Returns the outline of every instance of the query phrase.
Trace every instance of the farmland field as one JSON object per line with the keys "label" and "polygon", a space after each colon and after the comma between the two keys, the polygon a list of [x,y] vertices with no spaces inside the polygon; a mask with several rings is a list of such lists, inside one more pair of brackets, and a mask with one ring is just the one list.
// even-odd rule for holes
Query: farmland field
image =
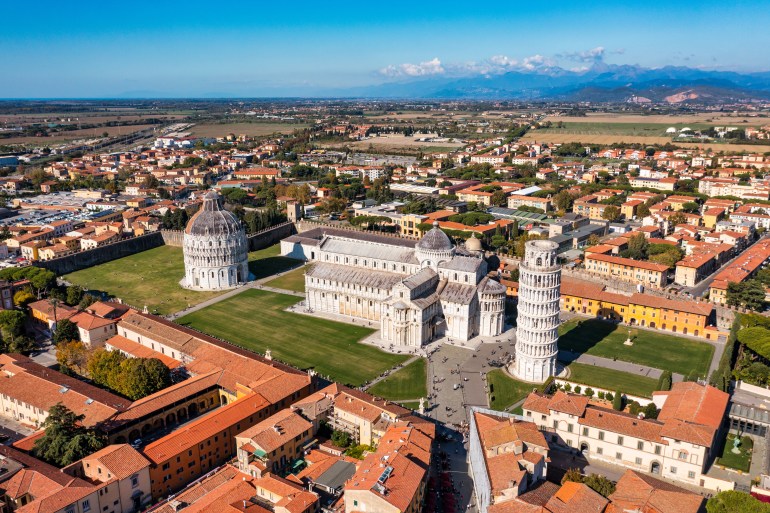
{"label": "farmland field", "polygon": [[46,145],[59,142],[70,141],[78,139],[87,139],[100,138],[105,131],[111,136],[122,135],[126,135],[158,125],[145,125],[115,126],[107,126],[88,129],[74,130],[56,133],[51,136],[41,137],[27,136],[4,138],[0,138],[0,144],[27,144],[34,143],[40,145]]}
{"label": "farmland field", "polygon": [[285,311],[288,307],[298,303],[298,297],[254,289],[250,289],[180,318],[177,322],[187,325],[240,346],[262,353],[270,349],[274,358],[302,369],[312,368],[319,373],[339,382],[358,386],[407,359],[407,355],[398,355],[384,352],[372,346],[357,342],[375,331],[362,326],[347,324]]}
{"label": "farmland field", "polygon": [[765,116],[759,117],[721,115],[717,113],[703,113],[680,115],[654,115],[598,113],[589,113],[585,116],[576,117],[562,116],[550,116],[544,119],[555,123],[559,121],[566,123],[574,122],[579,123],[628,123],[673,125],[687,123],[704,123],[710,125],[746,125],[750,126],[770,123],[770,117]]}
{"label": "farmland field", "polygon": [[260,121],[262,122],[246,123],[202,124],[193,126],[190,130],[193,135],[203,137],[223,137],[229,133],[233,133],[237,135],[260,136],[269,135],[275,133],[291,134],[295,130],[306,128],[307,124],[280,122]]}

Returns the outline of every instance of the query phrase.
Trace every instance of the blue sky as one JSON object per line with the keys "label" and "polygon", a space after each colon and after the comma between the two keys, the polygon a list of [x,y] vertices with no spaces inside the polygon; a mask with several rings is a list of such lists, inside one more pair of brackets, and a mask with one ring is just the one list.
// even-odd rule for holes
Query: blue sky
{"label": "blue sky", "polygon": [[743,71],[770,71],[770,10],[765,0],[680,2],[644,1],[457,2],[424,0],[373,2],[252,2],[80,1],[8,2],[2,3],[3,27],[0,31],[0,62],[4,71],[0,87],[0,97],[112,97],[141,92],[163,95],[194,96],[217,94],[253,96],[315,94],[323,91],[428,76],[462,76],[552,65],[578,70],[600,61],[615,64],[636,64],[648,67],[674,65]]}

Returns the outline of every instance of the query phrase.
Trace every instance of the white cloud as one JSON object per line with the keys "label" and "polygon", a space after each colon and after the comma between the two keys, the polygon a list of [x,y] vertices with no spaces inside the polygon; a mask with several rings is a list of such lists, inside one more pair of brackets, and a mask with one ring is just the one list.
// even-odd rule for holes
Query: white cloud
{"label": "white cloud", "polygon": [[440,60],[436,57],[431,60],[422,62],[418,64],[408,63],[397,65],[390,65],[380,70],[381,74],[391,77],[415,77],[437,75],[445,73],[445,70]]}
{"label": "white cloud", "polygon": [[599,62],[603,61],[605,53],[605,47],[599,46],[589,50],[578,52],[568,52],[557,55],[559,57],[568,60],[580,62]]}

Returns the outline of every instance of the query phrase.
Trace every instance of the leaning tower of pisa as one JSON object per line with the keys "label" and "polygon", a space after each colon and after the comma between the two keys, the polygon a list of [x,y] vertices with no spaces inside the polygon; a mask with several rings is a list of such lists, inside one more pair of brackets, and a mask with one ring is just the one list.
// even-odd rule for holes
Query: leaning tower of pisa
{"label": "leaning tower of pisa", "polygon": [[557,262],[557,252],[558,246],[555,242],[543,240],[526,241],[524,258],[520,265],[515,359],[510,368],[511,373],[524,381],[541,383],[556,373],[557,347],[560,304],[561,269]]}

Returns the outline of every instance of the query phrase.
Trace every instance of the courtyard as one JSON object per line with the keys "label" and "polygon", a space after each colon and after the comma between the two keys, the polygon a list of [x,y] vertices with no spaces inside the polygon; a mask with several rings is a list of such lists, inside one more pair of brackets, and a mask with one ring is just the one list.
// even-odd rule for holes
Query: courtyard
{"label": "courtyard", "polygon": [[[574,318],[562,324],[559,328],[559,337],[558,346],[560,351],[568,351],[624,361],[681,374],[686,376],[694,371],[699,376],[707,376],[713,355],[714,349],[710,344],[690,339],[637,328],[630,328],[595,319],[584,319]],[[631,346],[623,344],[629,336],[629,331],[633,342]]]}
{"label": "courtyard", "polygon": [[368,345],[360,344],[360,340],[371,334],[374,330],[361,326],[347,324],[284,311],[298,302],[298,297],[255,289],[250,289],[182,317],[176,321],[248,349],[262,353],[270,348],[273,358],[302,369],[312,368],[318,373],[340,383],[358,386],[378,376],[387,370],[407,360],[407,355],[390,354]]}
{"label": "courtyard", "polygon": [[[133,306],[139,308],[146,306],[151,313],[167,315],[221,295],[224,291],[205,292],[187,290],[178,283],[184,276],[184,265],[182,247],[162,246],[62,276],[63,279],[86,289],[116,297]],[[249,253],[249,268],[257,279],[263,278],[292,268],[299,265],[298,261],[280,256],[280,245]]]}

